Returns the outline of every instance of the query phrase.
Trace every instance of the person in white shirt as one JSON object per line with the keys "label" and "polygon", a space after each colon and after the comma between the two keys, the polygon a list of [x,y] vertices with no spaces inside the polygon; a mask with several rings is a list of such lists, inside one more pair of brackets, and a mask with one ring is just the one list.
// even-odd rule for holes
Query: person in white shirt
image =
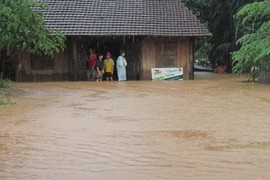
{"label": "person in white shirt", "polygon": [[125,56],[125,52],[124,51],[120,51],[120,55],[117,59],[117,64],[116,62],[117,67],[118,79],[118,81],[125,81],[127,80],[126,75],[126,70],[127,62],[124,56]]}

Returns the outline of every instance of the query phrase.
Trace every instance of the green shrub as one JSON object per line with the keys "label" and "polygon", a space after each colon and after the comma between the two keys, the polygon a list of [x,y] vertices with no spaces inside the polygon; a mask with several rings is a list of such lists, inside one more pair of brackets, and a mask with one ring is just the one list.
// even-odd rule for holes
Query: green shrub
{"label": "green shrub", "polygon": [[0,77],[0,105],[3,105],[12,104],[11,100],[10,102],[11,92],[11,81],[3,77],[3,75],[1,72]]}
{"label": "green shrub", "polygon": [[5,84],[6,80],[4,78],[2,72],[0,75],[0,89],[3,89],[4,88],[6,83]]}

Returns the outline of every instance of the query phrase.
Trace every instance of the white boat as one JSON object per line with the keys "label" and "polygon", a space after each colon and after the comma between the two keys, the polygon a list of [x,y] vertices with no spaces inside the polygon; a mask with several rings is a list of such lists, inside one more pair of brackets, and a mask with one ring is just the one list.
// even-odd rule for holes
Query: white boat
{"label": "white boat", "polygon": [[194,67],[195,71],[213,71],[213,70],[212,66],[207,65],[195,64],[194,62]]}

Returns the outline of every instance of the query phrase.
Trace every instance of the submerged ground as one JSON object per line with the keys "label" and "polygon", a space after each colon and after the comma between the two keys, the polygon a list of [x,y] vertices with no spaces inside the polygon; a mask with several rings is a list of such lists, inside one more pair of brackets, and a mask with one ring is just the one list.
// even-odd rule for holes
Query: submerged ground
{"label": "submerged ground", "polygon": [[193,81],[155,82],[133,82],[93,83],[85,82],[45,83],[26,83],[18,84],[19,92],[13,99],[16,105],[0,107],[0,179],[132,179],[136,180],[161,179],[270,179],[270,86],[260,85],[242,82],[242,78],[238,76],[206,74],[197,75],[197,80]]}

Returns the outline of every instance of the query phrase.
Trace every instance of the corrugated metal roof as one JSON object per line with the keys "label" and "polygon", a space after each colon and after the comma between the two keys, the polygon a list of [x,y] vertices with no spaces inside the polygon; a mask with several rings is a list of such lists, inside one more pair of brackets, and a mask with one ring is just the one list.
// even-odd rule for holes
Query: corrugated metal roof
{"label": "corrugated metal roof", "polygon": [[184,5],[180,0],[38,0],[48,4],[51,6],[50,10],[44,12],[46,22],[48,28],[56,29],[61,31],[66,35],[143,35],[166,36],[207,36],[211,34],[209,32],[198,20]]}

